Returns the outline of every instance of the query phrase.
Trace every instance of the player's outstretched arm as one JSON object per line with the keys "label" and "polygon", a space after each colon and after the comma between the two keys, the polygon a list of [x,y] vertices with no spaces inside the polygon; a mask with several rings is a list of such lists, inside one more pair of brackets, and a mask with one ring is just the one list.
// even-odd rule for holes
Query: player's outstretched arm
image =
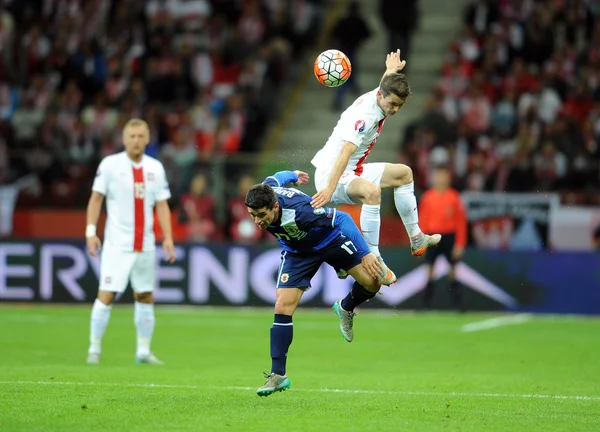
{"label": "player's outstretched arm", "polygon": [[381,79],[388,74],[393,73],[398,73],[402,71],[406,65],[406,60],[401,60],[399,48],[396,52],[392,52],[387,55],[385,63],[386,67],[386,70]]}
{"label": "player's outstretched arm", "polygon": [[282,187],[287,184],[291,183],[295,183],[298,179],[298,175],[292,171],[287,170],[285,171],[281,171],[277,172],[271,176],[267,177],[267,179],[274,179],[278,184],[278,186]]}
{"label": "player's outstretched arm", "polygon": [[300,171],[280,171],[271,176],[267,177],[264,183],[268,183],[268,180],[273,180],[274,179],[277,184],[276,186],[280,186],[282,187],[288,184],[297,185],[306,184],[309,180],[309,176],[307,173]]}
{"label": "player's outstretched arm", "polygon": [[331,200],[340,178],[348,165],[351,155],[356,152],[358,147],[354,143],[348,142],[344,142],[342,149],[332,169],[328,183],[326,187],[313,196],[311,203],[312,208],[319,208],[328,204]]}
{"label": "player's outstretched arm", "polygon": [[281,171],[276,173],[271,176],[267,177],[263,183],[269,183],[274,180],[276,182],[271,186],[278,186],[283,187],[290,184],[295,186],[304,184],[308,183],[310,178],[308,174],[301,171],[297,170],[295,171]]}
{"label": "player's outstretched arm", "polygon": [[91,256],[96,257],[101,249],[101,242],[96,232],[96,228],[104,199],[104,195],[93,190],[89,200],[86,213],[86,242],[88,250]]}

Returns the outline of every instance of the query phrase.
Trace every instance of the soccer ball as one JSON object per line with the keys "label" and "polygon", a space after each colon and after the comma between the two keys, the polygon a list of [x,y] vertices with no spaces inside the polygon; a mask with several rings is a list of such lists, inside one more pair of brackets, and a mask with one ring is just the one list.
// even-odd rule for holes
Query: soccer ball
{"label": "soccer ball", "polygon": [[315,76],[320,83],[328,87],[337,87],[343,84],[347,81],[351,74],[352,69],[350,61],[344,53],[338,50],[331,49],[325,51],[318,55],[314,63],[314,72]]}

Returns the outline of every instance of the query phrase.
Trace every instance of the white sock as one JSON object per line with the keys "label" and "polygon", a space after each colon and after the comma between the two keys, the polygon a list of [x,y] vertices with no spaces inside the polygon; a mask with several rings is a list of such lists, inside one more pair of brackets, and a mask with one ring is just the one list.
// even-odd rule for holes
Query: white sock
{"label": "white sock", "polygon": [[109,321],[112,307],[111,305],[106,305],[98,299],[96,299],[93,305],[91,316],[90,329],[90,344],[89,353],[101,353],[101,343]]}
{"label": "white sock", "polygon": [[412,241],[414,241],[416,236],[419,239],[421,232],[418,222],[418,217],[417,202],[414,193],[414,182],[398,187],[394,188],[394,199],[397,210],[405,226],[407,232]]}
{"label": "white sock", "polygon": [[379,256],[380,252],[378,247],[379,243],[381,219],[380,218],[380,205],[373,205],[363,204],[360,217],[360,223],[363,236],[370,250],[375,256]]}
{"label": "white sock", "polygon": [[137,344],[136,357],[147,357],[150,353],[150,346],[155,324],[154,305],[150,304],[135,302],[134,307],[134,320],[137,331]]}

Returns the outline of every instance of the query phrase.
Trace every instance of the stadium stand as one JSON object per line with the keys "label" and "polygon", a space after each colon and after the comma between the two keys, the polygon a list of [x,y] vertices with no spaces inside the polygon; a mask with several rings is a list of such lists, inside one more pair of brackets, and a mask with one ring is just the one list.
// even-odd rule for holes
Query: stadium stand
{"label": "stadium stand", "polygon": [[426,188],[429,183],[430,165],[451,163],[456,186],[463,191],[507,191],[512,192],[559,191],[565,204],[600,205],[600,145],[600,30],[597,4],[583,0],[533,1],[507,0],[497,1],[477,0],[466,8],[462,31],[449,45],[440,79],[429,100],[424,115],[406,130],[399,157],[414,169],[419,187]]}
{"label": "stadium stand", "polygon": [[22,189],[17,207],[85,206],[95,168],[102,157],[119,150],[122,125],[131,117],[142,117],[150,123],[152,141],[146,152],[162,160],[168,172],[176,206],[198,172],[198,162],[216,156],[260,151],[261,138],[283,102],[277,95],[282,91],[294,62],[318,34],[326,0],[270,1],[248,0],[20,0],[6,1],[0,9],[0,156],[0,182],[7,184],[33,172],[39,180],[38,187]]}

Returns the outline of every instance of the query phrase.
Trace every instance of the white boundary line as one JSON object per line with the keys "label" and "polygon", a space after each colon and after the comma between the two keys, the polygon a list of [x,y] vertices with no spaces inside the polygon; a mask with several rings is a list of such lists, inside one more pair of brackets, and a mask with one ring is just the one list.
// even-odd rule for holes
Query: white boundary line
{"label": "white boundary line", "polygon": [[472,332],[491,329],[500,327],[508,325],[522,324],[531,320],[532,316],[529,314],[518,314],[506,316],[497,317],[481,321],[466,324],[461,327],[461,332]]}
{"label": "white boundary line", "polygon": [[[334,389],[325,388],[317,389],[312,389],[294,388],[293,392],[328,393],[378,395],[414,396],[457,397],[507,398],[518,399],[544,399],[567,400],[590,401],[600,401],[600,395],[594,396],[571,395],[529,394],[461,392],[439,392],[417,391],[370,390]],[[92,382],[50,381],[27,381],[17,380],[15,381],[0,381],[0,385],[51,386],[91,386],[114,387],[148,388],[167,389],[188,389],[230,391],[254,391],[255,387],[233,386],[209,386],[174,384],[130,383]]]}
{"label": "white boundary line", "polygon": [[[248,315],[273,313],[273,306],[248,306],[180,305],[160,303],[155,305],[157,313],[167,314],[204,316],[205,313],[247,313]],[[44,314],[45,310],[57,311],[62,310],[88,310],[92,307],[87,303],[44,303],[0,302],[0,310],[22,314],[24,309],[28,312]],[[457,314],[453,311],[443,311],[417,312],[407,309],[379,308],[366,308],[360,310],[361,315],[376,315],[380,317],[390,316],[394,317],[407,318],[427,316],[432,317],[452,317]],[[563,320],[570,321],[600,321],[600,315],[549,313],[536,313],[529,314],[534,320],[546,319],[557,321]],[[303,315],[329,315],[331,312],[329,308],[312,308],[301,305],[298,309]],[[499,312],[478,312],[474,311],[465,313],[465,317],[471,313],[482,317],[486,315],[497,315]],[[116,303],[112,308],[121,309],[130,309],[134,306],[129,303]],[[53,318],[57,315],[48,315]]]}

